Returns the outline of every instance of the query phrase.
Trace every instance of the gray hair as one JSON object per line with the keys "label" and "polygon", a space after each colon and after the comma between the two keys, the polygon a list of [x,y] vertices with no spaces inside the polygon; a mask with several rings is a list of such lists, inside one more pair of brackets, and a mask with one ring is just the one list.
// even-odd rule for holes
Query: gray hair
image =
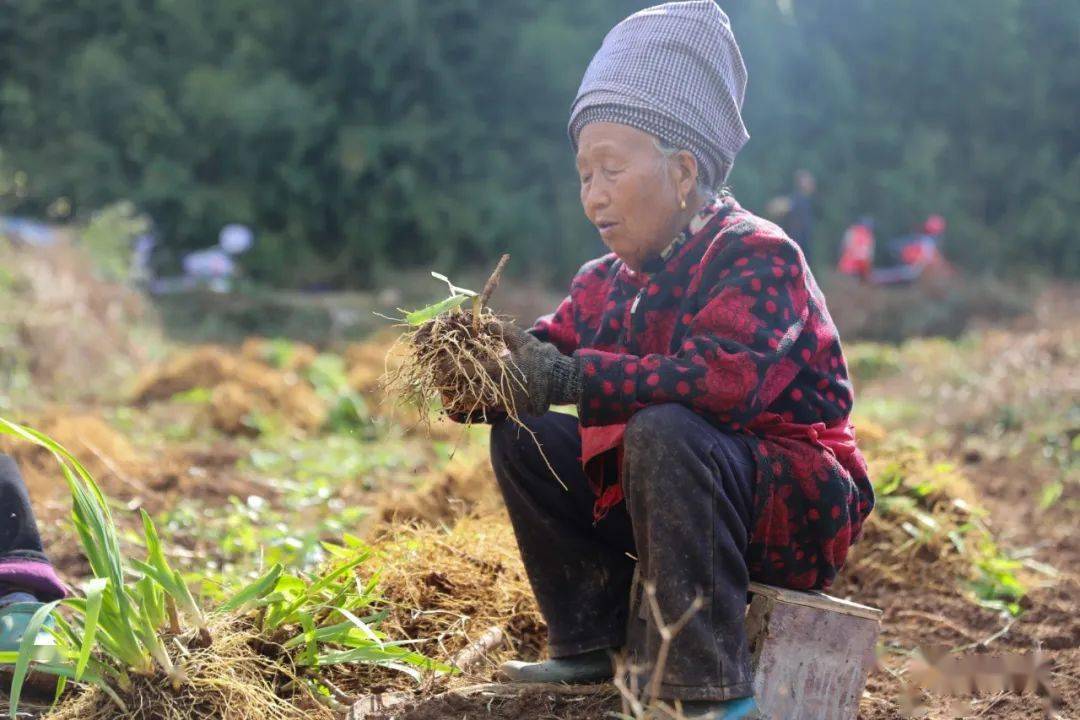
{"label": "gray hair", "polygon": [[[653,141],[654,145],[664,158],[671,158],[680,152],[684,150],[693,154],[693,152],[685,148],[678,147],[664,140],[654,136]],[[714,197],[717,193],[716,189],[709,186],[703,179],[703,174],[699,171],[697,182],[697,192],[703,198],[708,199]]]}

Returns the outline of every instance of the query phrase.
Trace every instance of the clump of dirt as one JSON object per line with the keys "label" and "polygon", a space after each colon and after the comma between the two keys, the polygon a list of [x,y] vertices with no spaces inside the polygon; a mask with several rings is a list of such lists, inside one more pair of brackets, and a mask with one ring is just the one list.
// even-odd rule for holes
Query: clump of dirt
{"label": "clump of dirt", "polygon": [[198,389],[210,390],[207,417],[214,427],[229,434],[254,434],[259,431],[251,420],[254,414],[274,414],[280,416],[290,425],[304,432],[315,432],[326,423],[328,408],[309,383],[295,372],[279,369],[260,361],[234,354],[219,346],[201,346],[175,356],[164,363],[146,369],[136,380],[131,396],[133,403],[142,404],[169,399],[180,393]]}

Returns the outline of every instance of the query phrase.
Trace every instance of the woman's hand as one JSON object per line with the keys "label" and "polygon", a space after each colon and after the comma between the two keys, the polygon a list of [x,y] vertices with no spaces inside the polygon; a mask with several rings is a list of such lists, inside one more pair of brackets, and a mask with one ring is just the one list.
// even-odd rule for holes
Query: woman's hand
{"label": "woman's hand", "polygon": [[554,345],[542,342],[532,335],[522,330],[512,323],[500,321],[498,325],[508,352],[502,364],[491,362],[485,364],[485,369],[502,388],[510,393],[514,407],[501,409],[534,416],[544,415],[552,404],[577,404],[581,387],[579,362],[575,357],[563,355]]}
{"label": "woman's hand", "polygon": [[545,414],[552,404],[577,404],[580,394],[580,364],[576,357],[563,355],[553,344],[543,342],[509,322],[496,321],[506,350],[499,360],[485,360],[481,366],[508,397],[503,406],[479,406],[475,399],[458,397],[457,376],[461,369],[448,357],[435,368],[436,383],[441,388],[443,407],[450,416],[470,416],[476,412],[504,411],[533,416]]}

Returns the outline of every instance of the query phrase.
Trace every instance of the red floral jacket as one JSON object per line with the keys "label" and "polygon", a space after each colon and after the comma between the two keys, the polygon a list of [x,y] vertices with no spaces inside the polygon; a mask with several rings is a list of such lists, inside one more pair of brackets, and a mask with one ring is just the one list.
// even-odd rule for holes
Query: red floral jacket
{"label": "red floral jacket", "polygon": [[553,314],[539,319],[531,332],[582,360],[583,390],[579,411],[583,448],[582,461],[598,495],[597,518],[623,498],[620,485],[602,486],[602,463],[618,461],[626,421],[640,408],[659,403],[683,403],[726,431],[745,434],[756,455],[755,526],[747,555],[751,576],[758,581],[799,589],[825,588],[834,580],[874,503],[873,491],[849,421],[854,396],[836,328],[798,246],[775,225],[744,210],[732,197],[718,197],[703,209],[664,253],[635,274],[611,253],[584,265],[572,282],[570,294]]}

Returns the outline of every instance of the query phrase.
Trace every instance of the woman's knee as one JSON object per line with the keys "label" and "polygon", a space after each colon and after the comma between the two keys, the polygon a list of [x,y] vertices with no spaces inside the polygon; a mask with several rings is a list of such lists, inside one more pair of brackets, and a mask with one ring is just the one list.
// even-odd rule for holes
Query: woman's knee
{"label": "woman's knee", "polygon": [[662,492],[670,491],[679,481],[678,475],[700,476],[702,470],[712,472],[717,470],[746,472],[754,461],[744,440],[734,434],[724,432],[685,406],[673,404],[662,404],[644,408],[633,415],[628,423],[624,440],[624,485],[627,492],[646,492],[650,483],[660,483]]}
{"label": "woman's knee", "polygon": [[647,457],[684,443],[692,434],[691,429],[706,422],[686,406],[671,403],[648,406],[635,413],[628,421],[624,438],[626,452],[634,456]]}

